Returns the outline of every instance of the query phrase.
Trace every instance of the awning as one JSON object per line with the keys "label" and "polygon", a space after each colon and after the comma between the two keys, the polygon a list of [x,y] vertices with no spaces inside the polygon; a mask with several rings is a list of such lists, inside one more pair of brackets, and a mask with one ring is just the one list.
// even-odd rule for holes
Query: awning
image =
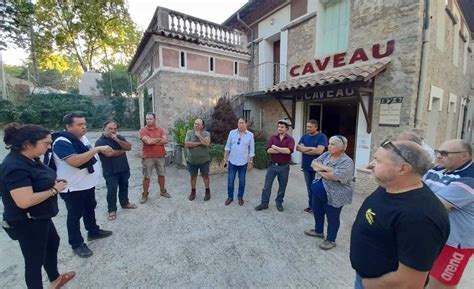
{"label": "awning", "polygon": [[345,66],[344,68],[332,70],[315,74],[311,74],[310,76],[300,77],[285,81],[283,81],[271,87],[266,90],[267,93],[277,92],[281,92],[297,90],[320,86],[340,84],[351,82],[358,82],[356,81],[366,82],[385,70],[391,59],[387,57],[377,60],[376,62],[359,64],[351,66]]}
{"label": "awning", "polygon": [[[371,133],[372,123],[373,100],[374,88],[374,77],[386,69],[391,60],[388,56],[373,62],[354,65],[319,73],[304,77],[300,77],[281,82],[265,90],[265,95],[276,98],[292,123],[293,129],[296,110],[296,101],[321,101],[342,99],[346,97],[356,99],[361,105],[367,124],[367,132]],[[292,110],[290,114],[281,100],[292,100]]]}

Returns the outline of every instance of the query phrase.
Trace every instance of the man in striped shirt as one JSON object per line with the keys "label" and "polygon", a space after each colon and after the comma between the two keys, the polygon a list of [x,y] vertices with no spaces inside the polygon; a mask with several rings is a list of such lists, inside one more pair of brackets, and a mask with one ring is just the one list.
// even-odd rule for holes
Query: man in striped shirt
{"label": "man in striped shirt", "polygon": [[451,230],[447,243],[435,263],[430,274],[430,279],[429,288],[455,288],[459,282],[470,257],[474,252],[474,165],[472,161],[472,149],[470,145],[467,141],[460,139],[447,140],[435,151],[436,157],[436,166],[432,169],[424,176],[423,180],[439,198],[443,204],[448,210]]}

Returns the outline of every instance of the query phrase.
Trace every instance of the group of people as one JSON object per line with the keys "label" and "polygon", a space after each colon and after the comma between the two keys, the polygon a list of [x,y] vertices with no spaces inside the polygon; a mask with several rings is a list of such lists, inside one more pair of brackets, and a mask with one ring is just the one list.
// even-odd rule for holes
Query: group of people
{"label": "group of people", "polygon": [[[355,288],[442,288],[455,288],[474,250],[474,170],[471,145],[463,140],[450,140],[443,143],[438,150],[430,150],[418,133],[410,131],[382,143],[375,153],[369,167],[379,186],[363,203],[352,227],[350,247],[350,261],[356,273]],[[84,241],[80,228],[81,217],[87,232],[88,241],[105,238],[113,234],[97,225],[95,215],[95,188],[101,170],[107,189],[108,218],[111,222],[117,218],[117,198],[122,209],[137,209],[136,205],[130,202],[128,196],[130,169],[126,153],[133,147],[118,131],[120,125],[114,120],[105,121],[102,134],[93,148],[86,137],[87,122],[83,114],[71,113],[63,117],[64,130],[53,134],[42,126],[11,124],[5,128],[4,141],[10,151],[0,167],[0,191],[4,205],[3,227],[12,239],[18,240],[25,260],[25,278],[28,288],[42,288],[41,268],[44,267],[53,288],[60,288],[75,276],[74,272],[59,274],[57,264],[59,237],[51,219],[58,213],[57,194],[64,200],[67,211],[67,227],[69,243],[77,256],[87,258],[93,254]],[[255,207],[255,211],[268,210],[273,182],[277,178],[279,184],[275,204],[278,211],[284,211],[283,204],[290,171],[291,155],[295,149],[302,153],[301,167],[308,196],[308,204],[304,211],[314,215],[314,227],[303,232],[307,235],[321,239],[320,249],[329,250],[335,248],[342,207],[351,203],[354,184],[354,162],[345,152],[349,143],[345,136],[335,135],[329,138],[318,130],[317,120],[308,120],[305,133],[297,143],[288,132],[291,125],[286,119],[278,120],[276,134],[270,136],[267,143],[267,152],[271,158],[271,164],[266,173],[260,204]],[[234,202],[235,178],[239,177],[237,199],[239,205],[243,207],[247,171],[252,170],[255,153],[254,135],[247,127],[247,120],[239,118],[236,129],[229,131],[223,158],[228,169],[226,207]],[[167,136],[163,129],[157,125],[155,113],[147,113],[145,126],[139,132],[143,173],[141,204],[148,202],[151,178],[155,169],[161,197],[171,198],[165,184],[166,167],[165,163]],[[198,172],[202,177],[205,189],[203,201],[210,201],[209,156],[210,133],[205,130],[203,119],[196,119],[192,130],[187,132],[185,140],[186,155],[191,187],[188,200],[195,201]],[[97,153],[102,169],[98,168]],[[46,155],[44,161],[39,160],[42,155]]]}

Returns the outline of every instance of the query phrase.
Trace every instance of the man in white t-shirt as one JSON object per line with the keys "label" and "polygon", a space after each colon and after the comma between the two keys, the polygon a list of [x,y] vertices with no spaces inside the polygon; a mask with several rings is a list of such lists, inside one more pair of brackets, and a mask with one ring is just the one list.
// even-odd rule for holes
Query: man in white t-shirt
{"label": "man in white t-shirt", "polygon": [[111,236],[113,232],[100,229],[96,223],[95,214],[95,208],[97,204],[95,197],[95,187],[98,181],[99,173],[99,169],[95,155],[100,152],[105,153],[112,149],[108,146],[100,146],[92,148],[88,140],[85,136],[87,125],[84,115],[77,113],[71,113],[64,116],[63,121],[66,130],[53,134],[54,141],[52,147],[54,163],[57,169],[57,178],[67,180],[67,187],[60,195],[65,202],[68,211],[67,220],[67,226],[69,242],[75,254],[82,258],[86,258],[92,256],[92,252],[84,242],[80,229],[80,219],[83,218],[83,222],[88,234],[89,241]]}

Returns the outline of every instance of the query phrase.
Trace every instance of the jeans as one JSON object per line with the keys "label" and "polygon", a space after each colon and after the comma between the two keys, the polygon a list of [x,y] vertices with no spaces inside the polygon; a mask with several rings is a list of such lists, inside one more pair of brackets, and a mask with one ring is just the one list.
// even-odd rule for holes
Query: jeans
{"label": "jeans", "polygon": [[73,249],[77,248],[83,244],[84,240],[82,237],[80,229],[80,219],[83,218],[83,222],[86,229],[90,235],[96,234],[99,230],[99,227],[96,223],[95,214],[95,210],[97,203],[95,199],[95,187],[90,189],[79,191],[71,191],[67,193],[60,193],[61,196],[65,202],[68,213],[67,216],[67,226],[69,242]]}
{"label": "jeans", "polygon": [[354,289],[365,289],[363,288],[362,279],[361,277],[356,271],[355,276],[356,277],[355,280]]}
{"label": "jeans", "polygon": [[312,208],[315,221],[315,229],[316,233],[324,233],[324,227],[325,215],[327,218],[328,226],[327,231],[327,235],[326,239],[333,242],[335,241],[340,224],[340,215],[342,207],[338,208],[328,205],[327,193],[323,185],[322,179],[311,184],[312,198]]}
{"label": "jeans", "polygon": [[288,182],[289,171],[290,169],[289,164],[279,166],[274,164],[272,164],[268,170],[265,177],[264,187],[262,191],[261,204],[268,205],[271,193],[271,191],[274,180],[277,176],[279,185],[277,196],[275,200],[277,204],[282,204],[285,194],[286,187]]}
{"label": "jeans", "polygon": [[308,197],[308,207],[311,208],[312,204],[312,198],[311,185],[313,181],[315,178],[315,171],[313,170],[305,170],[303,169],[304,176],[307,189]]}
{"label": "jeans", "polygon": [[46,220],[28,220],[16,222],[14,225],[21,236],[18,241],[24,258],[25,266],[25,280],[28,288],[43,288],[42,279],[42,268],[43,266],[51,282],[55,280],[60,276],[57,265],[57,256],[60,240],[59,236],[51,219]]}
{"label": "jeans", "polygon": [[108,176],[104,176],[106,182],[107,190],[107,194],[108,212],[117,212],[117,186],[119,190],[118,196],[121,207],[125,207],[129,203],[128,192],[130,174],[130,170],[125,172],[119,173]]}
{"label": "jeans", "polygon": [[234,193],[234,186],[235,178],[238,171],[239,178],[238,199],[243,198],[246,182],[246,180],[247,164],[239,166],[235,165],[231,164],[233,163],[228,162],[228,198],[233,199]]}

